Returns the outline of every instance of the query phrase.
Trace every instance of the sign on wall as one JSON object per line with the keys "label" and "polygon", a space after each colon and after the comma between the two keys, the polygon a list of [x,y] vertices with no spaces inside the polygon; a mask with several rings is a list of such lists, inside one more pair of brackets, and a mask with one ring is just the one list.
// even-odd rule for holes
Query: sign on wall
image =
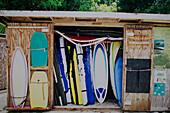
{"label": "sign on wall", "polygon": [[164,51],[164,40],[160,40],[156,39],[154,41],[154,53],[157,54],[162,54]]}
{"label": "sign on wall", "polygon": [[154,85],[153,95],[158,96],[165,96],[165,92],[166,82],[166,71],[164,70],[158,70],[155,72]]}

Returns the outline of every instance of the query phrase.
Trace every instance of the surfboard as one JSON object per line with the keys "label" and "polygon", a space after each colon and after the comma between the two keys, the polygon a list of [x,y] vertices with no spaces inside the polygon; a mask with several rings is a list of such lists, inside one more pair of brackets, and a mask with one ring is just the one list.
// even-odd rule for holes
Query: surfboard
{"label": "surfboard", "polygon": [[35,71],[32,76],[31,79],[31,81],[29,85],[30,85],[30,102],[31,108],[47,108],[48,102],[48,78],[46,72],[42,71]]}
{"label": "surfboard", "polygon": [[64,68],[63,67],[64,73],[62,77],[64,76],[63,81],[64,79],[64,85],[65,83],[64,87],[65,86],[66,95],[67,103],[71,103],[71,100],[70,87],[68,75],[67,69],[66,56],[65,51],[64,38],[62,37],[59,38],[60,44],[61,57]]}
{"label": "surfboard", "polygon": [[76,104],[81,105],[83,105],[83,100],[82,91],[80,79],[78,67],[77,57],[77,53],[75,47],[73,50],[73,61],[74,65],[73,69],[74,67],[75,81],[74,80],[75,84],[76,90],[75,90],[77,94],[77,99]]}
{"label": "surfboard", "polygon": [[10,78],[10,85],[11,95],[13,102],[14,107],[17,108],[22,108],[24,106],[26,97],[27,95],[27,88],[28,74],[26,58],[23,51],[21,47],[17,46],[15,50],[12,57],[11,67],[10,74],[11,75]]}
{"label": "surfboard", "polygon": [[54,104],[56,105],[63,106],[67,105],[67,100],[66,99],[64,90],[62,81],[61,80],[61,76],[59,64],[57,53],[57,46],[55,42],[54,44],[54,79],[55,77],[54,81],[55,79],[54,84],[54,100],[55,100]]}
{"label": "surfboard", "polygon": [[61,53],[60,42],[60,41],[56,44],[58,45],[57,50],[58,61],[60,69],[61,77],[62,82],[64,90],[66,93],[68,90],[68,83],[65,75],[63,61]]}
{"label": "surfboard", "polygon": [[79,73],[81,85],[82,90],[81,88],[82,92],[83,100],[83,105],[87,105],[88,100],[87,99],[87,93],[86,84],[85,79],[86,81],[85,77],[85,73],[83,59],[83,50],[81,46],[76,46],[77,53],[78,59],[77,58],[78,64]]}
{"label": "surfboard", "polygon": [[106,97],[108,84],[108,63],[106,50],[104,44],[100,44],[100,43],[96,45],[95,45],[94,49],[93,60],[93,69],[94,75],[93,80],[94,78],[93,82],[94,86],[94,90],[97,100],[101,103],[103,103]]}
{"label": "surfboard", "polygon": [[71,90],[72,100],[75,105],[76,103],[76,90],[75,92],[76,88],[74,85],[74,78],[75,78],[73,74],[74,73],[73,66],[73,48],[70,46],[68,46],[66,50],[67,50],[67,56],[68,54],[67,58],[67,62],[69,63],[66,63],[71,65],[68,65],[68,70],[69,74],[68,72],[69,76],[70,86]]}
{"label": "surfboard", "polygon": [[36,67],[39,66],[45,66],[47,65],[48,57],[48,41],[46,35],[42,32],[34,32],[31,38],[30,48],[31,50],[31,60],[32,66]]}
{"label": "surfboard", "polygon": [[92,50],[93,50],[92,46],[90,46],[90,61],[91,73],[91,78],[93,87],[94,87],[93,82],[94,78],[93,80],[94,75],[92,74],[94,74],[93,69],[93,54]]}
{"label": "surfboard", "polygon": [[123,63],[123,58],[120,56],[117,60],[115,64],[115,70],[114,68],[115,77],[114,75],[115,82],[115,86],[117,98],[120,108],[121,106],[122,92],[122,77]]}
{"label": "surfboard", "polygon": [[114,71],[116,59],[117,54],[120,47],[120,42],[113,42],[112,44],[111,42],[110,51],[110,77],[112,89],[115,97],[117,100],[117,96],[115,87],[115,83],[114,74],[115,76]]}
{"label": "surfboard", "polygon": [[87,45],[86,49],[84,61],[85,71],[85,76],[86,86],[87,92],[88,104],[94,104],[95,103],[95,99],[93,87],[92,81],[91,77],[92,79],[91,74],[91,67],[90,63],[91,65],[91,61],[90,57],[93,57],[89,55],[91,55],[90,52],[90,47],[88,46]]}

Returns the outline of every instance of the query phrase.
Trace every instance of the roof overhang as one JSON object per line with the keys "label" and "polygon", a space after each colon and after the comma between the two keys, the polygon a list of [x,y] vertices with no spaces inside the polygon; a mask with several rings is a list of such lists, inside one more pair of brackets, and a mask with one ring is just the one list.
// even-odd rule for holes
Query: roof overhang
{"label": "roof overhang", "polygon": [[21,23],[25,22],[34,23],[40,23],[38,22],[45,23],[54,23],[54,25],[69,26],[99,26],[112,27],[110,26],[120,27],[124,26],[126,24],[148,24],[156,26],[166,26],[170,27],[170,14],[156,14],[136,13],[130,13],[110,12],[88,12],[68,11],[13,11],[1,10],[0,13],[1,21],[7,24],[8,23],[18,22]]}

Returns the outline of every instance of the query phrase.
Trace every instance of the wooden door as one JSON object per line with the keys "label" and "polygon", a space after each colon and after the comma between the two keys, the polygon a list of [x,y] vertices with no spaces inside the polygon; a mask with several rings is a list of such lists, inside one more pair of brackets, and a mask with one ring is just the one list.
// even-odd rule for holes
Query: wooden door
{"label": "wooden door", "polygon": [[142,25],[126,25],[124,29],[124,49],[123,56],[124,54],[123,67],[123,77],[122,96],[122,106],[123,110],[142,111],[146,111],[150,110],[151,104],[151,87],[153,60],[152,56],[153,50],[153,31],[152,26]]}

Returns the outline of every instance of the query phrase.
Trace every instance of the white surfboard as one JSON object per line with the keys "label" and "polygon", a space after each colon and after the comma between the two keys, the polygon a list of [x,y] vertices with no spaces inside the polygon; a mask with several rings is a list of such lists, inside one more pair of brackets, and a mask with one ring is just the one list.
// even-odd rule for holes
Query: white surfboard
{"label": "white surfboard", "polygon": [[106,97],[108,84],[108,63],[106,50],[104,44],[97,44],[97,46],[96,44],[94,48],[93,59],[93,68],[94,76],[93,74],[94,78],[93,76],[94,91],[97,99],[100,103],[103,103]]}
{"label": "white surfboard", "polygon": [[115,62],[118,51],[120,47],[120,42],[113,42],[112,44],[111,42],[110,51],[110,76],[112,89],[114,94],[117,100],[117,96],[115,86],[115,81],[114,77],[115,73],[114,75]]}
{"label": "white surfboard", "polygon": [[28,78],[28,74],[26,58],[23,51],[21,47],[16,47],[16,48],[13,54],[12,59],[11,65],[10,80],[10,85],[11,95],[13,102],[15,108],[23,108],[27,94],[27,90],[28,84],[27,86]]}
{"label": "white surfboard", "polygon": [[68,92],[66,92],[66,95],[67,103],[71,103],[71,96],[70,87],[68,75],[67,69],[66,56],[65,52],[64,39],[63,37],[60,37],[59,41],[60,39],[60,46],[62,58],[63,63],[64,67],[64,71],[68,85]]}
{"label": "white surfboard", "polygon": [[83,101],[83,105],[86,105],[88,101],[87,98],[87,93],[85,79],[85,73],[83,59],[83,50],[81,46],[76,46],[77,53],[78,59],[78,65],[80,78],[82,91]]}

